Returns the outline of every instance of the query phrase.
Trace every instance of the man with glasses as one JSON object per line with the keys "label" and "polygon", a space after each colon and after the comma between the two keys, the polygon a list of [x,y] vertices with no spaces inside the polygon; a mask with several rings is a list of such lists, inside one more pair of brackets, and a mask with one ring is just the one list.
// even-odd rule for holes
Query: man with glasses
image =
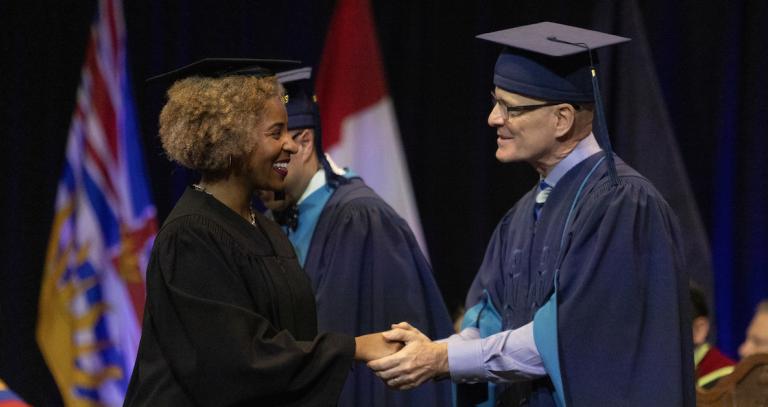
{"label": "man with glasses", "polygon": [[679,233],[673,212],[652,184],[613,154],[602,115],[599,91],[596,81],[592,49],[628,41],[624,38],[548,22],[480,35],[479,38],[506,45],[496,63],[489,124],[497,133],[496,159],[502,162],[527,161],[540,175],[539,183],[503,217],[490,241],[483,262],[466,299],[467,312],[460,333],[434,343],[408,323],[397,324],[384,336],[407,344],[400,352],[368,364],[389,386],[402,389],[412,388],[430,378],[448,376],[458,384],[458,405],[472,404],[514,406],[693,406],[695,402],[692,352],[687,287]]}
{"label": "man with glasses", "polygon": [[[262,199],[284,230],[295,249],[300,263],[310,278],[316,297],[319,332],[370,333],[388,330],[393,322],[407,320],[431,335],[439,337],[452,334],[452,324],[429,265],[407,223],[354,173],[335,166],[323,152],[318,115],[318,108],[313,91],[310,67],[278,74],[278,79],[286,88],[288,129],[298,147],[287,168],[284,196],[274,199],[269,192],[262,193]],[[435,383],[405,393],[388,389],[368,368],[357,368],[350,372],[338,402],[338,406],[442,406],[450,403],[450,387],[448,383]]]}

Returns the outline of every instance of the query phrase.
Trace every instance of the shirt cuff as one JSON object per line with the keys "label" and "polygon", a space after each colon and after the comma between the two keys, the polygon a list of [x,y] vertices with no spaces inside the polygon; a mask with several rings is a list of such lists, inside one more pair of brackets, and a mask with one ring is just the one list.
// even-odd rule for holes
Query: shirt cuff
{"label": "shirt cuff", "polygon": [[458,383],[474,383],[483,381],[486,373],[483,362],[482,343],[481,339],[467,340],[448,340],[448,355],[449,369],[452,380]]}

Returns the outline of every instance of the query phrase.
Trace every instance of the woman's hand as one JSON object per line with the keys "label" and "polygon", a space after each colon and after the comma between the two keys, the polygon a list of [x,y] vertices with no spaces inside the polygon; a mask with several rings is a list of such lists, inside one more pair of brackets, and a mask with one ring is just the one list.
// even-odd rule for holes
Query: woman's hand
{"label": "woman's hand", "polygon": [[396,352],[403,347],[403,343],[398,341],[389,341],[380,333],[374,333],[356,337],[355,340],[356,347],[355,352],[355,359],[359,361],[367,362],[387,356]]}

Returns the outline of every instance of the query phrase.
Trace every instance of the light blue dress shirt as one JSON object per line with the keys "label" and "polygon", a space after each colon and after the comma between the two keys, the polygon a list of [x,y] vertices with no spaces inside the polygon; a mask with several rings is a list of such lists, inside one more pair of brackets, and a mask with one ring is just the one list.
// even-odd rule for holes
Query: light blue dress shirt
{"label": "light blue dress shirt", "polygon": [[[545,376],[546,372],[534,339],[533,321],[517,329],[504,331],[482,338],[476,328],[467,328],[443,341],[448,343],[448,354],[449,368],[452,380],[459,383],[491,382],[496,383],[523,381]],[[559,180],[571,169],[584,160],[601,151],[593,133],[578,143],[574,150],[553,168],[543,181],[554,188]]]}

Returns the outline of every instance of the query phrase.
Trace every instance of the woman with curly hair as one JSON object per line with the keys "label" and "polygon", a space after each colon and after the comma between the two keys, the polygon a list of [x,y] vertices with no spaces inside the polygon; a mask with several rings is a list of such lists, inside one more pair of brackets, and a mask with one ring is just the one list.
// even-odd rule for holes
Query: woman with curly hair
{"label": "woman with curly hair", "polygon": [[317,334],[314,298],[308,278],[299,266],[291,245],[276,225],[251,209],[250,200],[256,189],[282,190],[288,162],[298,148],[288,134],[282,87],[268,69],[276,61],[205,60],[171,73],[170,78],[175,79],[160,117],[160,139],[168,158],[201,174],[201,181],[186,190],[165,221],[155,240],[147,273],[147,296],[140,345],[125,404],[131,406],[157,406],[198,405],[319,406],[334,405],[354,359],[365,361],[393,352],[398,345],[387,343],[379,333],[354,338],[334,333]]}

